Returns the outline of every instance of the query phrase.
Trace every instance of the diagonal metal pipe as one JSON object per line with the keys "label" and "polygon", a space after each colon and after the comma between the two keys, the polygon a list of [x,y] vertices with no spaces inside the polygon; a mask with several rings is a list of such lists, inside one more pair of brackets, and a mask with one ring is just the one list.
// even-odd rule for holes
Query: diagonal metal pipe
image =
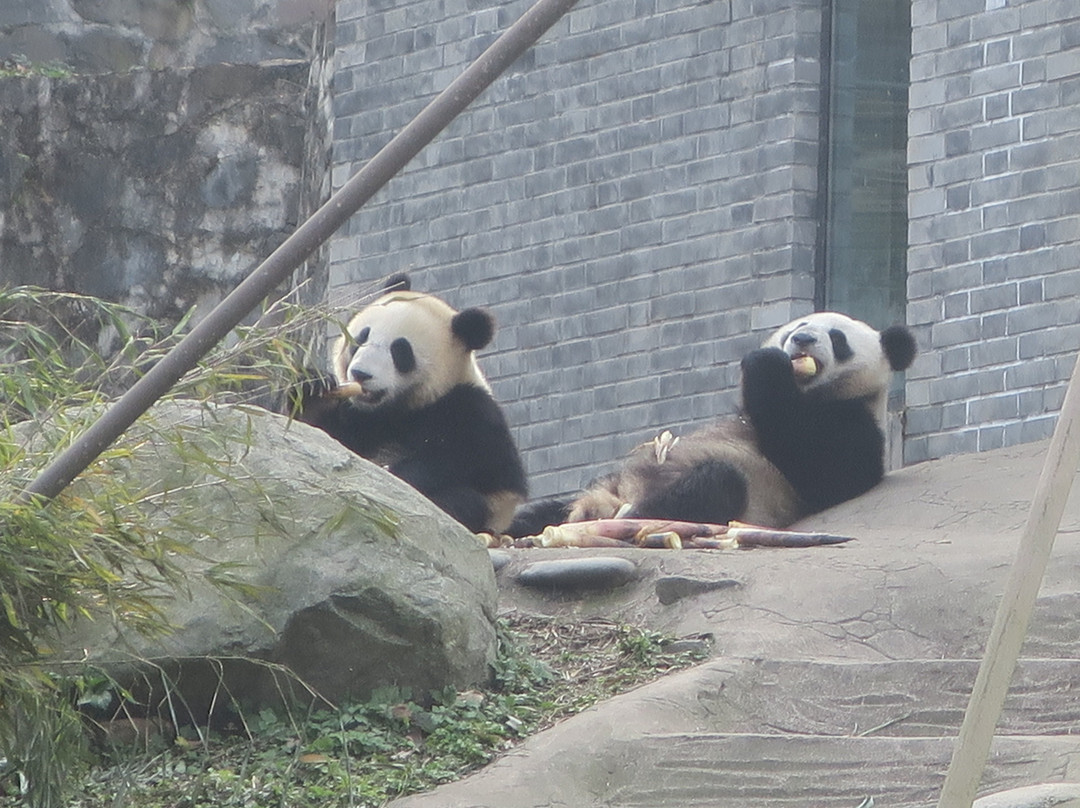
{"label": "diagonal metal pipe", "polygon": [[432,101],[224,299],[169,352],[101,415],[76,441],[39,474],[19,496],[20,501],[53,499],[185,374],[244,317],[344,223],[544,33],[573,6],[576,0],[539,0],[478,57],[464,72]]}

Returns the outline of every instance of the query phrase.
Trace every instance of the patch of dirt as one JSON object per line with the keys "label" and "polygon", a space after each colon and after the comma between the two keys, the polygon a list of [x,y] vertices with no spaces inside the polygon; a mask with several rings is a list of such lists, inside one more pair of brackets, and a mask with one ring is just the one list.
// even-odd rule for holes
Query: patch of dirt
{"label": "patch of dirt", "polygon": [[525,647],[532,658],[550,670],[556,679],[550,695],[553,711],[565,716],[675,671],[691,667],[709,655],[709,639],[702,637],[675,639],[647,629],[597,617],[579,618],[539,616],[513,611],[501,616],[513,636]]}

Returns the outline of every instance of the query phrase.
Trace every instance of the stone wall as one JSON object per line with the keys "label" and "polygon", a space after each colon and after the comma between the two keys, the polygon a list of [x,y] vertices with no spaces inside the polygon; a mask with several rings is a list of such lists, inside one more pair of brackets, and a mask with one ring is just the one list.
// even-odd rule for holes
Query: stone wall
{"label": "stone wall", "polygon": [[[4,110],[4,130],[0,137],[0,283],[37,285],[91,294],[124,303],[164,321],[175,321],[196,304],[196,319],[219,301],[329,195],[332,122],[329,95],[333,60],[329,21],[306,19],[287,30],[257,23],[270,7],[260,0],[226,7],[222,2],[163,3],[152,0],[107,3],[19,0],[0,9],[0,51],[35,45],[20,57],[36,65],[49,56],[77,68],[64,79],[29,76],[0,79],[0,109]],[[172,55],[195,63],[157,70],[144,67],[90,75],[78,68],[91,42],[111,53],[121,46],[102,44],[101,36],[139,36],[142,63],[172,40],[160,28],[147,35],[152,14],[185,11],[200,18],[233,9],[235,34],[273,40],[282,46],[242,49],[222,30],[197,26],[207,40],[183,40],[189,51]],[[323,300],[326,286],[326,252],[316,253],[296,279],[308,278],[301,300]],[[223,63],[222,56],[251,56],[252,64]],[[69,19],[77,11],[82,25]]]}
{"label": "stone wall", "polygon": [[36,63],[61,62],[81,74],[123,72],[138,67],[154,69],[195,67],[221,63],[255,64],[277,59],[312,59],[320,53],[314,31],[332,17],[333,0],[5,0],[0,5],[0,60],[20,57]]}
{"label": "stone wall", "polygon": [[[734,409],[739,359],[768,329],[812,308],[819,115],[820,3],[803,0],[743,0],[703,3],[686,0],[613,0],[576,6],[348,224],[332,242],[331,295],[347,303],[386,273],[409,270],[416,288],[441,293],[457,306],[490,305],[501,328],[480,362],[506,408],[537,496],[574,490],[666,424],[683,430]],[[415,0],[392,3],[338,0],[335,93],[335,187],[376,151],[530,5],[529,0]]]}
{"label": "stone wall", "polygon": [[909,322],[916,328],[924,353],[908,374],[906,459],[910,462],[948,454],[990,449],[1045,437],[1052,431],[1080,340],[1080,54],[1080,6],[1052,1],[955,3],[950,0],[915,0],[912,6],[913,40],[909,125]]}

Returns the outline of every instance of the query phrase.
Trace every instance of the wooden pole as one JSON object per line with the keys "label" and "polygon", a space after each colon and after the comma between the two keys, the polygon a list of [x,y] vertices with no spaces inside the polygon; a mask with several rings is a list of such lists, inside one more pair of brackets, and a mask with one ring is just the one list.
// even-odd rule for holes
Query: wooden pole
{"label": "wooden pole", "polygon": [[1080,360],[1078,356],[1037,486],[1029,514],[977,676],[938,803],[938,808],[970,808],[975,798],[989,753],[994,732],[1024,639],[1049,556],[1080,461]]}

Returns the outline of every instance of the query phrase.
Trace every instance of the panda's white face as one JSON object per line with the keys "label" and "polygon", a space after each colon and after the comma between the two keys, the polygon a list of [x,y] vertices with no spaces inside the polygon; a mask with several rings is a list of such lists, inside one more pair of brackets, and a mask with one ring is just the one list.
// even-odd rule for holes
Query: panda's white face
{"label": "panda's white face", "polygon": [[333,349],[333,370],[339,384],[359,382],[363,392],[350,400],[354,405],[363,407],[396,406],[415,408],[435,401],[457,384],[468,383],[487,389],[487,384],[475,361],[472,348],[455,333],[455,323],[460,314],[438,298],[415,292],[401,291],[388,294],[368,306],[353,317],[347,328],[348,335],[338,339]]}
{"label": "panda's white face", "polygon": [[[838,313],[818,312],[793,321],[774,332],[764,343],[762,347],[778,347],[796,362],[796,380],[806,392],[834,399],[882,396],[888,387],[892,370],[905,368],[911,360],[896,361],[886,353],[881,333],[867,324]],[[800,357],[809,357],[814,360],[812,364],[805,363]]]}

